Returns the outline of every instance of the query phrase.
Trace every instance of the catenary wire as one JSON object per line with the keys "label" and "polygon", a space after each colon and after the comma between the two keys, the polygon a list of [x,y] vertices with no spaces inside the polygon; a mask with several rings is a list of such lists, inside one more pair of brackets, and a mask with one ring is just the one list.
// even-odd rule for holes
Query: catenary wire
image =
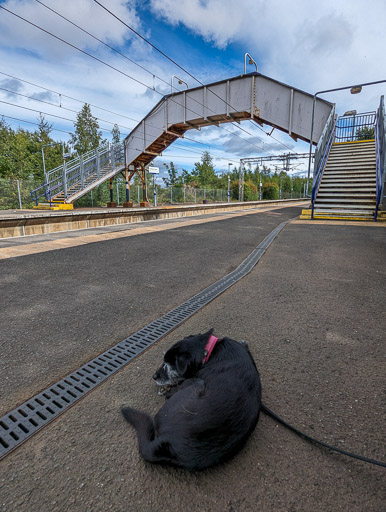
{"label": "catenary wire", "polygon": [[[15,104],[1,100],[0,99],[0,103],[2,103],[19,108],[26,110],[53,117],[67,121],[74,122],[73,120],[64,117],[34,109],[20,105]],[[179,143],[175,143],[174,146],[179,148],[181,150],[194,153],[198,155],[202,155],[203,153],[202,151],[196,150],[192,148],[187,148]],[[224,158],[214,152],[212,156],[219,158]],[[102,131],[110,133],[110,130],[100,127]],[[142,137],[136,136],[132,136],[134,138],[142,140]],[[239,161],[232,158],[227,159],[235,162]],[[57,130],[66,133],[71,133],[64,130]],[[8,117],[12,119],[12,117],[4,115],[3,117]],[[197,142],[192,139],[194,143]],[[139,151],[141,149],[135,148]],[[161,154],[159,158],[162,158]],[[30,123],[33,124],[38,124],[36,123]]]}
{"label": "catenary wire", "polygon": [[[162,95],[163,94],[152,88],[146,84],[109,64],[105,62],[91,54],[79,48],[65,40],[28,20],[4,7],[0,5],[0,8],[40,30],[57,39],[75,49],[86,55],[120,73],[150,90],[154,90],[158,94]],[[260,148],[250,141],[245,139],[221,126],[219,127],[232,135],[240,138],[245,142],[255,147],[260,150],[264,148]],[[233,123],[232,124],[246,133],[251,136],[253,136],[251,133],[245,130],[241,127]],[[276,141],[292,151],[293,150],[280,141],[273,137]],[[216,96],[219,96],[212,91],[208,88],[209,91]],[[194,110],[188,109],[192,112],[198,115],[198,113],[193,111]],[[262,142],[262,144],[267,144],[265,145],[270,146],[270,144]],[[262,131],[267,135],[268,135],[263,129]],[[220,99],[224,101],[221,97]],[[258,125],[257,127],[261,129]]]}
{"label": "catenary wire", "polygon": [[[70,20],[64,16],[48,6],[39,0],[35,0],[36,2],[45,7],[66,21],[107,47],[108,48],[137,66],[162,82],[169,86],[170,84],[162,78],[142,66],[132,59],[131,59],[125,55],[92,34]],[[234,123],[230,123],[237,128],[252,136],[249,132]],[[191,99],[203,107],[203,104],[194,98]],[[223,101],[219,96],[209,89],[207,89]],[[256,126],[267,135],[268,135],[261,127]],[[179,90],[171,85],[172,88],[178,91]],[[195,79],[202,85],[204,85],[199,80]],[[269,146],[271,144],[265,143]],[[136,31],[135,34],[139,35]],[[255,127],[256,127],[255,123],[253,125]],[[111,14],[114,16],[112,12]],[[153,89],[155,91],[154,86]]]}
{"label": "catenary wire", "polygon": [[[123,117],[127,119],[138,123],[138,120],[113,111],[107,109],[90,103],[86,101],[75,98],[65,94],[31,82],[0,71],[0,74],[7,76],[14,79],[28,84],[33,86],[58,95],[60,97],[64,97],[83,104],[88,103],[91,107],[99,109],[118,116]],[[63,105],[59,105],[60,107]]]}
{"label": "catenary wire", "polygon": [[[0,114],[1,119],[2,118],[5,118],[15,120],[23,123],[30,124],[37,126],[39,126],[39,123],[37,123],[21,119],[13,117],[8,115],[2,114]],[[55,131],[62,132],[67,134],[71,134],[72,133],[56,128],[54,128],[52,126],[51,131]]]}
{"label": "catenary wire", "polygon": [[[92,0],[112,16],[134,33],[176,66],[183,71],[201,85],[204,86],[204,84],[187,70],[180,65],[173,59],[166,54],[155,45],[125,22],[102,4],[97,0]],[[270,134],[265,132],[260,126],[253,124],[251,120],[249,120],[253,126],[261,130],[265,135],[269,136],[288,149],[297,153],[293,149],[288,146],[274,137]],[[223,101],[229,106],[233,108],[230,104],[217,95],[217,94],[209,88],[208,89],[210,92]],[[240,126],[233,124],[237,128],[252,136],[254,136]]]}
{"label": "catenary wire", "polygon": [[[0,103],[2,103],[19,108],[26,110],[53,117],[67,121],[74,122],[73,120],[60,116],[39,110],[8,102],[1,100],[0,99]],[[187,148],[179,143],[174,143],[174,145],[184,151],[193,152],[201,156],[203,153],[202,151],[191,149],[193,148]],[[101,127],[100,128],[102,131],[110,133],[111,130]],[[142,137],[136,136],[134,134],[133,138],[142,140]],[[196,143],[203,144],[205,143],[198,142],[193,139],[188,139]],[[214,153],[212,155],[218,158],[224,158]],[[71,133],[63,130],[59,130],[65,133]],[[227,159],[230,160],[237,161],[232,158]],[[206,146],[211,147],[210,145],[206,144]],[[139,148],[135,148],[139,150]],[[13,118],[9,116],[8,117]]]}
{"label": "catenary wire", "polygon": [[[69,108],[62,105],[58,105],[32,96],[28,96],[12,90],[1,87],[0,86],[0,90],[29,99],[62,109],[78,114],[78,111]],[[184,135],[184,139],[192,142],[210,147],[215,147],[215,146],[190,138]],[[95,119],[112,124],[116,124],[120,127],[130,130],[134,128],[122,125],[97,117]],[[63,96],[62,94],[45,88],[25,81],[25,82],[35,86],[60,95]],[[157,129],[157,127],[153,126],[149,126],[148,129]],[[15,77],[11,77],[17,80],[24,81],[24,80]],[[141,121],[133,119],[131,119],[137,123]],[[22,109],[22,106],[18,105],[13,106],[18,106]],[[75,101],[81,101],[80,99]],[[52,115],[47,113],[46,115]]]}
{"label": "catenary wire", "polygon": [[[109,64],[89,53],[83,50],[45,29],[28,20],[4,7],[0,5],[0,8],[11,14],[16,17],[40,30],[64,43],[73,48],[114,70],[132,80],[142,85],[148,89],[154,91],[162,96],[164,95],[155,89],[153,89],[148,85],[133,77],[113,66]],[[245,142],[255,147],[260,150],[263,148],[260,148],[250,141],[241,137],[235,133],[232,132],[221,126],[219,127],[234,136],[238,137]],[[236,124],[231,123],[237,128],[243,131],[249,135],[254,136]],[[191,109],[187,109],[189,110],[197,115],[200,115]],[[217,96],[214,92],[209,89],[208,90]],[[172,97],[170,101],[174,101]]]}

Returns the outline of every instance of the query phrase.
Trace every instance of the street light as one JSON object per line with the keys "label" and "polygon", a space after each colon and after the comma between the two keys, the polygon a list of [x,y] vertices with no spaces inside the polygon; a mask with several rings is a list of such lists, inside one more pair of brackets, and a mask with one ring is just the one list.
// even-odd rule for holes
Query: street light
{"label": "street light", "polygon": [[245,53],[244,58],[244,76],[246,73],[246,65],[247,55],[249,58],[248,64],[250,65],[254,64],[256,68],[256,72],[258,72],[258,68],[256,63],[254,59],[253,59],[249,53]]}
{"label": "street light", "polygon": [[313,102],[311,124],[311,131],[309,153],[308,169],[307,182],[307,190],[306,192],[308,196],[309,190],[309,183],[311,166],[312,144],[312,140],[313,136],[315,107],[316,101],[316,97],[320,94],[350,89],[350,94],[357,94],[361,92],[363,87],[373,85],[384,83],[386,82],[386,80],[382,80],[378,81],[361,84],[348,86],[332,89],[320,91],[314,94],[313,98]]}
{"label": "street light", "polygon": [[230,167],[232,164],[233,163],[228,163],[228,182],[227,199],[228,204],[230,201]]}
{"label": "street light", "polygon": [[178,84],[185,84],[188,90],[189,87],[187,83],[186,82],[175,75],[174,74],[171,78],[171,93],[173,93],[173,80],[175,77],[178,81]]}

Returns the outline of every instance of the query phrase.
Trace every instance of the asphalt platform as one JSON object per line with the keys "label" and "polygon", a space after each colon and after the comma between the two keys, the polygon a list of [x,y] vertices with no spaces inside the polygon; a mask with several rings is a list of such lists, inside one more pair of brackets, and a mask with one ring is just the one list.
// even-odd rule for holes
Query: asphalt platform
{"label": "asphalt platform", "polygon": [[385,409],[385,344],[386,224],[368,223],[310,222],[297,220],[302,208],[295,206],[148,223],[142,226],[56,234],[0,242],[0,298],[1,302],[0,339],[0,417],[5,413],[233,270],[281,221],[289,220],[252,272],[149,349],[0,461],[0,511],[5,512],[91,512],[116,511],[151,512],[324,511],[381,512],[386,510],[386,469],[312,446],[262,413],[258,426],[242,451],[232,460],[217,467],[197,473],[151,465],[140,458],[134,431],[122,418],[118,408],[126,403],[154,414],[164,403],[151,377],[169,346],[184,336],[214,328],[215,335],[247,341],[261,374],[264,403],[294,426],[320,440],[373,459],[386,461]]}

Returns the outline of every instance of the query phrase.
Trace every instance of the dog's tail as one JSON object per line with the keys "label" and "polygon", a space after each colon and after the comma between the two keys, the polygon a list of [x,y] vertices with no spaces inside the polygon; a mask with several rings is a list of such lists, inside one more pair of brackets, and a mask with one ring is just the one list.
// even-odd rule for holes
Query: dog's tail
{"label": "dog's tail", "polygon": [[173,451],[169,442],[155,438],[155,432],[153,420],[147,413],[130,407],[121,407],[122,416],[135,428],[137,433],[139,450],[143,458],[149,462],[156,463],[174,463]]}

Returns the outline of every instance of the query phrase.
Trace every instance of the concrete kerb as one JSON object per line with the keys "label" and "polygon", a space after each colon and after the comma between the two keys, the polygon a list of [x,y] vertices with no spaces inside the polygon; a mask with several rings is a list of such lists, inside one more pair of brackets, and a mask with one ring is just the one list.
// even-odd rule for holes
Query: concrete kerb
{"label": "concrete kerb", "polygon": [[256,201],[243,203],[216,203],[201,205],[182,205],[162,207],[139,208],[127,209],[122,208],[90,209],[82,209],[64,212],[60,211],[25,212],[21,211],[0,212],[0,238],[15,237],[38,234],[46,234],[61,231],[93,228],[96,227],[116,225],[154,220],[203,215],[211,213],[228,212],[253,208],[266,208],[267,206],[292,205],[303,203],[303,199],[290,199],[288,200]]}

